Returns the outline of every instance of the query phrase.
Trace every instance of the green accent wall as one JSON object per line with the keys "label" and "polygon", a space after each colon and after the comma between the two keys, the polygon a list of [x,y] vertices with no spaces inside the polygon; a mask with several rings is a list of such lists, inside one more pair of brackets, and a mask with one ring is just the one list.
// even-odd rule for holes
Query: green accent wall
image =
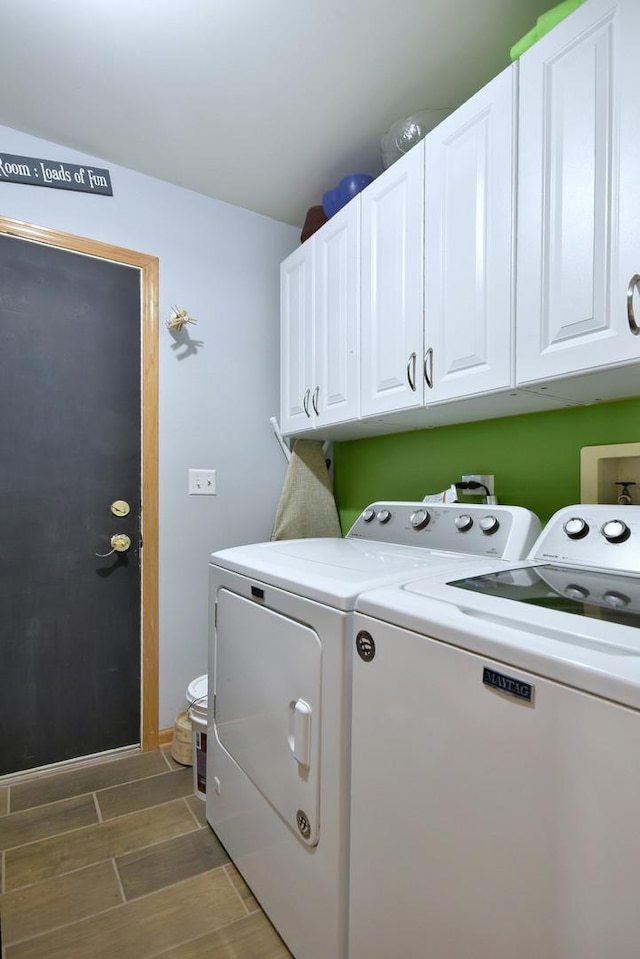
{"label": "green accent wall", "polygon": [[551,411],[344,442],[334,443],[334,491],[344,533],[366,505],[377,500],[420,500],[427,494],[442,491],[461,478],[462,474],[495,474],[495,493],[500,503],[525,506],[535,512],[544,523],[557,509],[580,501],[580,451],[583,446],[640,442],[640,397],[627,400]]}

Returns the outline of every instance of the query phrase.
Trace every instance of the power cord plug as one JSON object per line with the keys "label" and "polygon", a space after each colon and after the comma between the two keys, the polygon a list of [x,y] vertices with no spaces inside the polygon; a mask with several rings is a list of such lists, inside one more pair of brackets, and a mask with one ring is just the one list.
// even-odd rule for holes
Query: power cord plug
{"label": "power cord plug", "polygon": [[470,490],[468,491],[482,490],[488,499],[491,495],[486,485],[476,481],[464,481],[462,482],[458,482],[454,484],[457,490]]}

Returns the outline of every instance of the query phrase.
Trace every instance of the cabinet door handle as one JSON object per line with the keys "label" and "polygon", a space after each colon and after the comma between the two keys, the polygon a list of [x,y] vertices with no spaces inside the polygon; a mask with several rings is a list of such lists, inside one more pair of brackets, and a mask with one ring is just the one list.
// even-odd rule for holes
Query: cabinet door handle
{"label": "cabinet door handle", "polygon": [[429,389],[433,389],[433,348],[429,347],[424,356],[423,366],[424,378]]}
{"label": "cabinet door handle", "polygon": [[319,414],[318,404],[319,390],[319,386],[315,386],[317,387],[313,390],[312,402],[313,409],[317,417]]}
{"label": "cabinet door handle", "polygon": [[633,298],[635,291],[640,287],[640,274],[634,274],[629,283],[627,294],[627,311],[628,321],[631,332],[635,335],[640,334],[640,327],[636,321],[633,306]]}
{"label": "cabinet door handle", "polygon": [[310,394],[310,389],[308,388],[305,392],[303,400],[303,408],[305,413],[308,418],[310,418],[310,414],[308,406],[309,402]]}
{"label": "cabinet door handle", "polygon": [[412,391],[416,392],[416,361],[417,357],[415,352],[411,352],[407,366],[407,380]]}

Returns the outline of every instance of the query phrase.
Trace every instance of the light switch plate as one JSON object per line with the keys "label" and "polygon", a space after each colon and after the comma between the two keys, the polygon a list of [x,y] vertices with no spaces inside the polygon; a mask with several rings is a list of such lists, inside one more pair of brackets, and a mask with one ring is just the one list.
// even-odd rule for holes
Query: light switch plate
{"label": "light switch plate", "polygon": [[194,469],[189,469],[189,495],[216,495],[216,470]]}

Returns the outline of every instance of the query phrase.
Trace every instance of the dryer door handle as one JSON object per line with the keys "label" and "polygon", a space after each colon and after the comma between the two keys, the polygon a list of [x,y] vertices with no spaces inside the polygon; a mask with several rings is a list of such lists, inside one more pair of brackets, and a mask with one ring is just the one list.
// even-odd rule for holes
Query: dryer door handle
{"label": "dryer door handle", "polygon": [[311,725],[312,711],[310,705],[301,699],[289,703],[290,714],[288,744],[291,752],[297,762],[304,766],[308,767],[310,763],[311,743]]}

